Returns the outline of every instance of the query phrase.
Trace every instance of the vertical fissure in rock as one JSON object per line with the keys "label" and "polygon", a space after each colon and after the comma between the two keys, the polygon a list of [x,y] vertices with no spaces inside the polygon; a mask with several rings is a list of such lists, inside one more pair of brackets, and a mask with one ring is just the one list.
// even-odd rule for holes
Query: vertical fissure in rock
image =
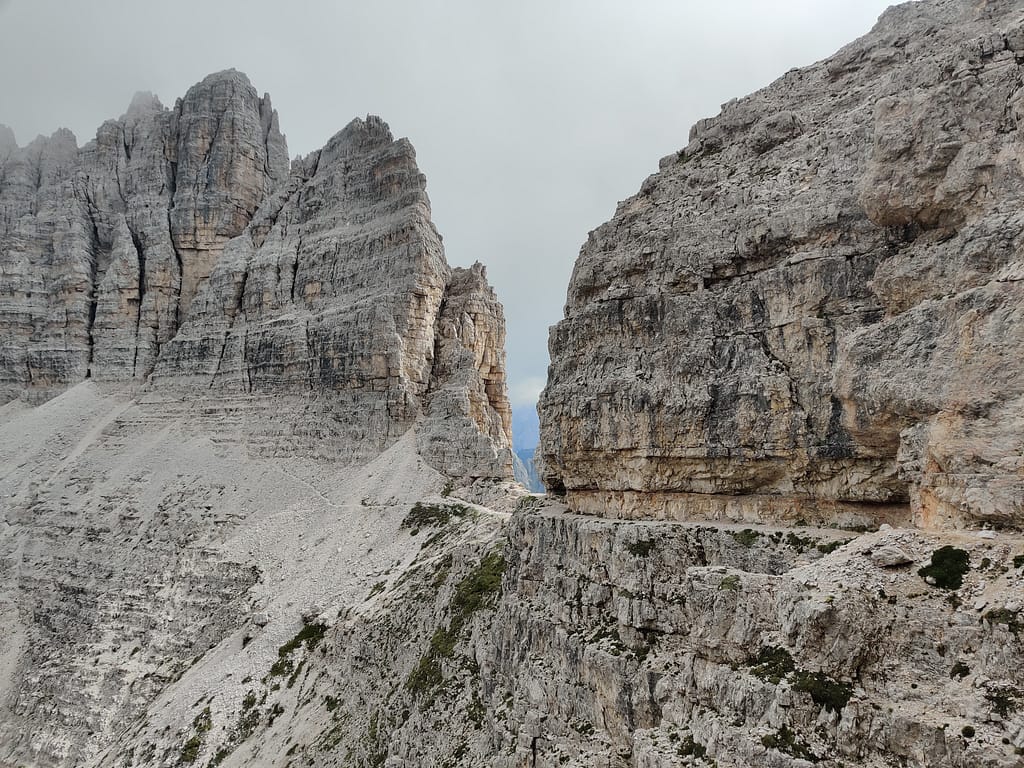
{"label": "vertical fissure in rock", "polygon": [[136,322],[135,343],[132,371],[133,379],[137,374],[139,347],[139,340],[141,329],[142,311],[145,294],[146,262],[143,248],[138,236],[133,228],[128,227],[137,256],[139,277],[138,282],[138,301]]}
{"label": "vertical fissure in rock", "polygon": [[[215,369],[210,381],[209,388],[213,388],[222,366],[222,362],[226,352],[226,348],[230,338],[234,330],[236,321],[239,314],[244,312],[244,296],[248,278],[249,270],[248,262],[242,274],[234,309],[230,317],[229,327],[225,332]],[[243,359],[242,362],[245,363],[245,349],[243,343],[242,355]]]}
{"label": "vertical fissure in rock", "polygon": [[293,264],[290,289],[290,299],[293,304],[295,300],[295,291],[297,279],[297,275],[299,266],[299,256],[302,246],[301,223],[300,226],[300,232],[295,254],[295,258]]}
{"label": "vertical fissure in rock", "polygon": [[311,391],[314,389],[314,377],[315,373],[314,360],[319,359],[315,354],[315,350],[312,338],[310,334],[310,321],[307,319],[305,326],[305,332],[307,351],[307,380],[308,386]]}
{"label": "vertical fissure in rock", "polygon": [[247,392],[251,393],[253,391],[252,374],[248,356],[248,326],[246,326],[242,345],[241,358],[241,362],[245,368],[247,384]]}
{"label": "vertical fissure in rock", "polygon": [[40,196],[42,185],[42,156],[41,152],[34,157],[34,170],[35,174],[34,183],[34,193],[32,197],[30,208],[30,212],[32,216],[36,216],[39,212],[41,203]]}
{"label": "vertical fissure in rock", "polygon": [[215,368],[210,380],[209,387],[211,390],[214,386],[217,378],[219,376],[228,341],[231,335],[231,327],[225,331],[225,333]]}
{"label": "vertical fissure in rock", "polygon": [[174,333],[180,327],[185,318],[180,316],[183,287],[184,273],[182,257],[174,236],[174,230],[172,217],[176,198],[178,163],[170,160],[168,177],[169,193],[169,201],[167,209],[167,218],[168,236],[175,259],[177,270],[177,285],[175,303],[174,324],[175,322]]}
{"label": "vertical fissure in rock", "polygon": [[439,303],[433,326],[433,345],[431,367],[424,390],[422,406],[426,408],[428,396],[432,394],[435,388],[439,388],[441,372],[438,368],[442,360],[442,347],[443,336],[441,324],[448,304],[447,292],[448,286]]}
{"label": "vertical fissure in rock", "polygon": [[308,178],[300,186],[296,194],[296,202],[295,206],[297,213],[298,221],[295,223],[298,230],[298,235],[291,279],[290,297],[293,304],[295,300],[295,291],[299,266],[300,255],[304,246],[303,237],[303,217],[302,200],[305,189],[305,184],[315,176],[319,161],[319,153],[315,161],[313,169]]}
{"label": "vertical fissure in rock", "polygon": [[265,94],[263,98],[258,101],[258,110],[260,117],[264,150],[264,175],[267,180],[271,179],[269,137],[271,129],[273,125],[273,111],[270,102],[269,94]]}
{"label": "vertical fissure in rock", "polygon": [[[205,150],[203,162],[206,173],[206,185],[208,188],[215,185],[215,181],[212,175],[213,171],[213,165],[210,161],[213,149],[219,140],[222,127],[223,117],[223,113],[218,113],[217,116],[213,135]],[[197,185],[199,181],[199,177],[197,173]],[[197,200],[199,190],[197,186]]]}
{"label": "vertical fissure in rock", "polygon": [[94,329],[98,306],[99,278],[99,252],[101,247],[98,227],[95,217],[95,211],[90,199],[86,206],[91,226],[91,237],[89,257],[90,261],[89,286],[89,303],[86,328],[87,359],[85,379],[91,378],[95,347]]}

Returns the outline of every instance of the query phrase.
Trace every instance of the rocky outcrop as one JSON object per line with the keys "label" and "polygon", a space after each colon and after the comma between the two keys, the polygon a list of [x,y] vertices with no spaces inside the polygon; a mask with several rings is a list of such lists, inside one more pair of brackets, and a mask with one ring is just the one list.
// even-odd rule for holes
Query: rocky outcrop
{"label": "rocky outcrop", "polygon": [[2,165],[0,245],[4,268],[0,292],[5,298],[0,323],[4,331],[2,400],[23,396],[35,401],[45,399],[86,378],[115,381],[142,380],[151,372],[162,346],[176,334],[194,295],[230,238],[240,235],[269,191],[287,176],[287,149],[268,96],[260,99],[243,74],[229,70],[204,79],[169,111],[149,94],[138,94],[123,117],[101,125],[94,140],[78,151],[74,137],[64,130],[12,153]]}
{"label": "rocky outcrop", "polygon": [[144,94],[82,149],[67,130],[18,149],[9,131],[0,131],[0,618],[0,765],[65,766],[106,765],[107,752],[129,747],[140,764],[194,763],[193,747],[157,756],[128,732],[173,716],[186,688],[216,685],[241,697],[254,669],[271,663],[302,617],[354,603],[393,567],[407,567],[420,546],[400,524],[416,502],[464,486],[499,495],[511,476],[510,417],[505,380],[503,311],[480,266],[455,270],[447,266],[412,145],[375,117],[354,120],[317,152],[290,164],[276,115],[239,72],[229,71],[206,77],[170,110]]}
{"label": "rocky outcrop", "polygon": [[1024,522],[1024,376],[1017,361],[1024,346],[1020,203],[1024,192],[1021,113],[1024,18],[1017,4],[1003,0],[936,0],[890,8],[872,32],[817,66],[792,71],[764,90],[724,106],[721,115],[694,125],[688,147],[665,159],[636,196],[620,204],[613,220],[591,233],[579,256],[568,293],[565,318],[551,333],[552,368],[540,408],[547,488],[566,490],[573,508],[614,515],[763,519],[815,520],[854,524],[913,521],[928,527],[956,527],[979,521],[1011,526]]}
{"label": "rocky outcrop", "polygon": [[0,287],[0,400],[5,402],[25,392],[48,398],[70,382],[86,376],[90,354],[91,280],[92,270],[85,244],[89,236],[86,218],[75,201],[74,179],[78,150],[72,133],[62,129],[47,139],[40,137],[23,149],[10,147],[12,136],[8,133],[8,151],[0,169],[0,252],[2,256]]}
{"label": "rocky outcrop", "polygon": [[[455,269],[451,274],[437,318],[435,333],[435,356],[426,403],[426,417],[419,430],[420,452],[431,459],[433,464],[450,476],[463,477],[474,474],[474,467],[494,466],[489,476],[510,477],[512,472],[511,431],[511,408],[508,402],[504,352],[505,332],[503,309],[486,280],[486,270],[478,261],[469,269]],[[496,456],[494,446],[501,446],[503,451]]]}
{"label": "rocky outcrop", "polygon": [[[107,748],[135,748],[140,764],[157,765],[146,743],[133,741],[127,731],[162,718],[209,686],[241,694],[256,667],[269,667],[304,615],[357,601],[398,564],[407,564],[419,549],[419,540],[399,527],[415,502],[451,482],[420,458],[412,430],[370,462],[354,467],[299,454],[287,458],[253,456],[243,444],[224,440],[221,433],[202,426],[213,418],[202,409],[180,411],[160,402],[139,402],[88,381],[39,406],[31,409],[12,402],[0,410],[0,690],[0,765],[75,766],[102,764]],[[168,760],[179,761],[180,747]]]}
{"label": "rocky outcrop", "polygon": [[[673,766],[1017,768],[1024,753],[1024,539],[1009,530],[951,530],[976,521],[1019,523],[1021,342],[1015,108],[1017,57],[1024,21],[1009,3],[936,0],[890,10],[871,34],[830,60],[724,109],[589,241],[576,268],[565,320],[552,332],[553,369],[541,410],[548,487],[568,492],[568,506],[499,481],[509,470],[502,313],[481,268],[447,268],[411,147],[375,118],[356,121],[285,174],[226,148],[181,197],[157,184],[161,127],[188,125],[189,146],[226,130],[263,131],[266,157],[276,156],[276,131],[263,100],[238,102],[245,120],[209,120],[239,94],[233,72],[203,82],[211,91],[169,112],[143,96],[118,124],[133,125],[130,158],[112,177],[136,180],[122,211],[99,170],[100,141],[80,151],[65,133],[20,149],[0,130],[3,326],[26,343],[6,348],[6,385],[36,401],[67,389],[36,408],[12,398],[0,407],[0,765],[39,766],[377,766],[666,768]],[[877,524],[913,519],[934,531]]]}
{"label": "rocky outcrop", "polygon": [[84,379],[135,385],[153,398],[198,400],[256,451],[287,454],[295,450],[362,462],[389,446],[428,411],[463,414],[464,418],[424,450],[457,477],[505,477],[511,474],[510,427],[504,372],[504,318],[481,269],[468,276],[447,267],[411,143],[395,139],[380,119],[355,120],[319,151],[288,166],[287,149],[268,95],[260,99],[244,75],[233,70],[208,76],[168,111],[152,95],[138,94],[122,119],[105,123],[81,151],[66,130],[22,150],[10,149],[0,179],[0,257],[0,327],[3,331],[1,401],[20,396],[37,403]]}
{"label": "rocky outcrop", "polygon": [[173,765],[194,748],[197,762],[219,757],[225,766],[301,761],[315,766],[569,766],[666,768],[670,766],[885,767],[895,762],[914,768],[1012,768],[1024,753],[1023,679],[1019,668],[1022,540],[892,529],[861,535],[835,530],[604,519],[568,514],[564,507],[526,496],[508,523],[482,509],[468,516],[453,499],[435,505],[450,514],[398,530],[396,541],[416,551],[368,590],[302,624],[294,617],[291,638],[239,683],[202,682],[237,637],[201,659],[166,707],[127,730],[99,765]]}

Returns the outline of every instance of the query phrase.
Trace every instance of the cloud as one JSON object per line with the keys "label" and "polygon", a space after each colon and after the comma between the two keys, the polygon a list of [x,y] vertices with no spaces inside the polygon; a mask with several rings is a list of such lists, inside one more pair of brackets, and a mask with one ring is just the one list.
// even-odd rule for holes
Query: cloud
{"label": "cloud", "polygon": [[515,403],[533,403],[546,375],[548,327],[560,319],[573,263],[587,233],[611,217],[617,202],[635,193],[662,157],[685,146],[690,125],[718,112],[720,104],[764,86],[790,68],[819,60],[866,31],[890,0],[732,0],[722,3],[646,0],[640,9],[616,0],[523,0],[513,3],[326,0],[283,5],[273,0],[183,0],[170,4],[132,4],[117,0],[63,3],[58,14],[53,3],[0,1],[0,122],[11,126],[22,143],[66,125],[85,143],[105,119],[122,115],[135,91],[150,90],[169,106],[207,73],[230,67],[245,71],[259,92],[270,91],[293,156],[317,149],[354,117],[377,113],[414,144],[450,264],[465,266],[482,260],[506,310],[509,377]]}
{"label": "cloud", "polygon": [[545,379],[540,377],[527,377],[515,380],[511,383],[509,397],[513,407],[529,406],[535,404],[546,383]]}

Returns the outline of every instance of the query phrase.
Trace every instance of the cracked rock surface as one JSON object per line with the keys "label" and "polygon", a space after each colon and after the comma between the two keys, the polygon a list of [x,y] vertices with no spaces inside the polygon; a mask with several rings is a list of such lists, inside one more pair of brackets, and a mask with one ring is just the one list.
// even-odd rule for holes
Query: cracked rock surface
{"label": "cracked rock surface", "polygon": [[510,424],[505,377],[503,312],[480,267],[452,270],[446,263],[412,145],[375,117],[354,120],[318,151],[289,165],[286,144],[268,95],[260,97],[243,74],[230,70],[208,76],[168,110],[150,94],[138,94],[123,117],[106,122],[82,149],[66,130],[19,149],[8,129],[0,138],[0,403],[17,398],[39,403],[83,380],[132,385],[152,399],[200,399],[242,433],[254,451],[317,453],[345,461],[365,461],[390,445],[428,410],[457,418],[449,428],[459,451],[425,438],[423,446],[443,472],[471,478],[511,475]]}
{"label": "cracked rock surface", "polygon": [[396,138],[377,116],[354,120],[318,151],[291,163],[268,96],[259,97],[244,75],[232,70],[208,76],[168,110],[149,94],[137,95],[122,118],[106,122],[83,148],[64,130],[20,148],[9,130],[0,128],[0,766],[102,766],[122,746],[142,765],[194,762],[196,746],[155,755],[156,738],[135,743],[127,729],[174,722],[187,698],[222,696],[200,719],[204,729],[244,697],[244,680],[273,661],[280,645],[331,607],[336,613],[416,554],[415,542],[398,527],[416,501],[458,485],[500,488],[512,475],[502,309],[481,266],[449,268],[410,141]]}
{"label": "cracked rock surface", "polygon": [[1021,534],[1021,234],[1018,106],[1024,46],[1024,10],[1005,0],[931,0],[890,9],[868,37],[699,123],[691,142],[590,238],[576,267],[565,319],[552,333],[553,366],[540,417],[549,485],[567,499],[527,496],[510,478],[502,312],[482,268],[446,266],[412,148],[376,118],[353,121],[320,151],[288,165],[272,109],[234,71],[208,77],[171,111],[144,95],[82,150],[67,131],[22,148],[0,127],[0,700],[0,767],[477,768],[852,768],[1019,768],[1024,758],[1024,543]]}
{"label": "cracked rock surface", "polygon": [[850,523],[911,522],[930,527],[958,527],[980,520],[1002,525],[1024,522],[1024,372],[1019,364],[1024,343],[1023,230],[1024,11],[1010,0],[931,0],[888,9],[870,33],[819,64],[791,71],[767,88],[725,105],[720,115],[695,124],[686,148],[664,159],[637,195],[620,204],[613,219],[590,233],[572,273],[564,319],[551,330],[551,373],[540,404],[542,449],[548,488],[565,488],[575,508],[612,515],[795,520]]}

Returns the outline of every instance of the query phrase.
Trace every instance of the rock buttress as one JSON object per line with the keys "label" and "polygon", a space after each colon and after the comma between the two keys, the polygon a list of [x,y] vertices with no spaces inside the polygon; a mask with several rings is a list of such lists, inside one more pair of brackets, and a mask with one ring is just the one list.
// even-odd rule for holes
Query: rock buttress
{"label": "rock buttress", "polygon": [[468,269],[453,268],[437,319],[435,351],[430,389],[426,395],[425,419],[418,435],[420,453],[447,475],[469,479],[512,476],[511,430],[511,408],[508,402],[504,352],[505,326],[503,310],[487,280],[485,268],[478,262]]}
{"label": "rock buttress", "polygon": [[73,135],[63,130],[20,151],[9,137],[0,140],[0,292],[0,328],[4,330],[0,351],[0,401],[20,397],[40,402],[87,378],[115,381],[144,380],[152,370],[162,346],[172,338],[187,314],[193,295],[209,273],[228,240],[242,232],[267,194],[287,176],[287,149],[268,96],[260,99],[244,74],[231,70],[208,76],[168,111],[150,94],[137,94],[125,115],[100,127],[94,140],[79,150]]}
{"label": "rock buttress", "polygon": [[[222,440],[245,441],[259,453],[313,453],[343,460],[365,461],[390,445],[431,408],[424,444],[437,463],[461,477],[510,477],[508,408],[503,357],[504,323],[501,308],[487,284],[447,265],[412,144],[394,137],[381,119],[354,120],[321,150],[291,164],[269,96],[259,97],[244,75],[232,70],[208,76],[168,110],[151,94],[138,94],[123,117],[105,123],[82,150],[66,130],[19,150],[9,129],[0,134],[0,329],[0,403],[16,398],[41,402],[85,379],[132,385],[151,400],[199,403]],[[461,418],[439,430],[437,417],[457,411]],[[449,290],[453,317],[440,316],[447,286]]]}
{"label": "rock buttress", "polygon": [[963,525],[974,519],[1012,525],[1024,521],[1024,380],[1018,359],[1024,346],[1022,198],[1024,19],[1015,3],[947,1],[908,4],[888,10],[871,33],[822,63],[796,71],[693,127],[689,146],[671,157],[583,245],[568,292],[565,318],[551,330],[551,374],[539,408],[547,487],[565,489],[575,507],[610,514],[828,520],[845,523],[915,520],[927,526]]}

